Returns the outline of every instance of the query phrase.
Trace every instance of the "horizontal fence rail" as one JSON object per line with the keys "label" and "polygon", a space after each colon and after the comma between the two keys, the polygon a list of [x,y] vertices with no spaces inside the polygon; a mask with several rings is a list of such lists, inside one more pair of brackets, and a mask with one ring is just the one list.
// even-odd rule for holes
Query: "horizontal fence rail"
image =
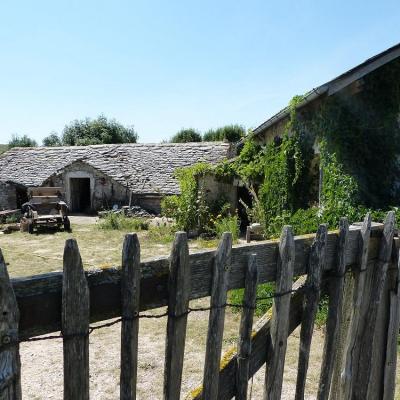
{"label": "horizontal fence rail", "polygon": [[[20,337],[25,339],[34,336],[41,335],[61,330],[61,312],[62,272],[56,272],[29,277],[12,279],[12,285],[15,292],[20,312]],[[90,322],[96,322],[121,316],[121,270],[116,268],[110,268],[85,272],[90,292]],[[232,248],[231,267],[228,284],[228,289],[243,288],[248,257],[252,254],[256,254],[256,262],[258,267],[259,283],[274,282],[276,277],[276,268],[278,257],[278,240],[253,244],[236,245]],[[140,293],[140,310],[144,311],[168,305],[168,292],[169,258],[163,257],[140,263],[141,276]],[[215,251],[209,250],[191,254],[189,260],[191,280],[190,300],[205,297],[211,294],[212,265]],[[315,235],[295,236],[295,253],[294,276],[306,274],[309,251]],[[346,264],[347,268],[357,263],[360,227],[354,227],[349,231],[348,244],[346,252]],[[333,269],[336,258],[336,251],[338,236],[337,232],[330,232],[327,237],[325,272]],[[369,247],[368,260],[375,260],[378,256],[381,232],[383,228],[382,224],[377,224],[373,228]]]}

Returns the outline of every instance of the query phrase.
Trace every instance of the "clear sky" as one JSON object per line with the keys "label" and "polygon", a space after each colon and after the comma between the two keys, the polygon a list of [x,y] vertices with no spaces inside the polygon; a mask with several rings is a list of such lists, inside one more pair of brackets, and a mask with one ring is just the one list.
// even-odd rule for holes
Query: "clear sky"
{"label": "clear sky", "polygon": [[193,127],[202,131],[226,124],[239,123],[248,128],[255,127],[287,104],[294,94],[300,94],[331,79],[368,58],[400,41],[400,0],[372,0],[255,1],[215,0],[187,1],[51,0],[0,0],[0,143],[7,143],[13,133],[29,135],[39,141],[52,131],[61,132],[65,124],[76,118],[95,117],[102,113],[127,125],[134,125],[141,142],[158,142],[171,136],[182,127]]}

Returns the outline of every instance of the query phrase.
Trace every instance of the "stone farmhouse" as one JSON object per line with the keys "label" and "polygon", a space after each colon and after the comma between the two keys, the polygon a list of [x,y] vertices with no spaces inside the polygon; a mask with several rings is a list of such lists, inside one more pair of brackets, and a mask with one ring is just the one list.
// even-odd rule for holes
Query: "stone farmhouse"
{"label": "stone farmhouse", "polygon": [[214,164],[234,156],[234,150],[230,144],[219,142],[202,143],[156,144],[115,144],[84,146],[58,147],[14,148],[0,156],[0,209],[18,209],[27,199],[27,189],[31,187],[50,186],[62,188],[66,201],[72,212],[89,212],[110,208],[115,204],[122,205],[133,204],[156,213],[160,212],[160,204],[162,197],[179,193],[179,185],[173,174],[177,168],[189,166],[199,162],[205,162]]}

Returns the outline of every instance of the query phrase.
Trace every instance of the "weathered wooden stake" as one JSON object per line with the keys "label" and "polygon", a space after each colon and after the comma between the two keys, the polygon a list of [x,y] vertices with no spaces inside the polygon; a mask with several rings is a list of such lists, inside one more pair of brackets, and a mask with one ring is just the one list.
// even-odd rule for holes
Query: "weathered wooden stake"
{"label": "weathered wooden stake", "polygon": [[181,384],[185,343],[190,291],[191,284],[190,279],[189,252],[187,240],[187,235],[184,231],[176,233],[170,260],[170,269],[168,286],[169,296],[168,307],[169,317],[168,315],[166,342],[164,378],[164,399],[169,400],[180,399]]}
{"label": "weathered wooden stake", "polygon": [[231,262],[232,238],[231,233],[224,233],[215,255],[214,259],[210,306],[211,307],[209,319],[203,381],[203,400],[216,400],[218,396],[219,373],[225,314],[225,307],[227,296],[227,292],[228,280]]}
{"label": "weathered wooden stake", "polygon": [[122,255],[121,288],[122,309],[121,340],[121,360],[120,383],[120,400],[134,400],[136,396],[137,370],[139,318],[137,318],[139,313],[140,281],[141,274],[140,271],[140,246],[138,238],[136,234],[127,234],[124,241]]}
{"label": "weathered wooden stake", "polygon": [[396,381],[397,351],[398,353],[398,340],[400,320],[400,253],[398,253],[397,271],[396,282],[396,287],[390,293],[390,311],[386,351],[384,376],[383,395],[383,400],[393,400],[395,395]]}
{"label": "weathered wooden stake", "polygon": [[376,337],[375,332],[378,316],[378,310],[383,295],[387,272],[391,259],[394,233],[395,215],[393,211],[390,211],[385,220],[383,234],[381,240],[378,260],[372,274],[371,290],[369,292],[369,299],[367,310],[366,320],[359,343],[360,347],[359,357],[357,361],[358,364],[356,376],[353,376],[354,382],[351,398],[355,400],[363,400],[369,398],[369,392],[374,389],[374,386],[381,384],[375,380],[377,377],[372,375],[372,362],[374,348]]}
{"label": "weathered wooden stake", "polygon": [[358,342],[362,334],[362,305],[365,294],[366,281],[368,261],[368,251],[371,233],[371,216],[369,212],[365,217],[359,235],[359,255],[358,268],[353,272],[354,276],[354,288],[353,303],[346,306],[351,308],[352,312],[349,330],[349,334],[347,338],[344,370],[339,372],[341,379],[341,385],[335,389],[339,394],[335,397],[348,399],[352,390],[353,378],[356,374],[357,362],[359,355],[360,347]]}
{"label": "weathered wooden stake", "polygon": [[63,267],[62,308],[62,326],[64,362],[64,400],[89,400],[89,339],[88,335],[89,323],[89,292],[77,243],[74,239],[68,239],[65,245]]}
{"label": "weathered wooden stake", "polygon": [[332,279],[332,284],[330,289],[328,315],[326,325],[326,332],[320,378],[318,392],[318,400],[327,400],[329,395],[335,358],[335,346],[338,336],[340,320],[340,314],[343,298],[344,275],[346,271],[346,251],[348,243],[349,224],[347,218],[341,218],[339,228],[338,249],[337,247],[338,260],[336,268],[333,272]]}
{"label": "weathered wooden stake", "polygon": [[298,370],[295,399],[300,400],[304,399],[305,386],[307,374],[311,344],[316,314],[318,309],[320,294],[320,288],[322,275],[326,259],[327,227],[325,224],[319,226],[315,239],[311,247],[310,254],[308,271],[306,283],[306,291],[304,297],[304,309],[300,335],[299,359],[298,364]]}
{"label": "weathered wooden stake", "polygon": [[279,256],[277,268],[276,291],[280,295],[274,299],[273,306],[273,312],[271,324],[271,341],[272,345],[270,360],[266,365],[266,369],[264,393],[264,400],[279,400],[281,397],[283,378],[283,372],[286,354],[287,340],[289,329],[289,317],[291,293],[295,258],[295,244],[291,226],[284,226],[279,245]]}
{"label": "weathered wooden stake", "polygon": [[238,348],[237,359],[236,388],[237,392],[236,396],[236,400],[247,400],[247,393],[249,374],[249,367],[251,351],[251,338],[254,312],[256,304],[258,271],[257,270],[256,255],[252,254],[249,258],[248,267],[246,273],[245,288],[243,302],[243,309],[241,318]]}
{"label": "weathered wooden stake", "polygon": [[6,265],[0,248],[0,400],[19,400],[22,398],[21,391],[20,368],[21,370],[18,339],[18,329],[19,313],[16,298],[12,287],[10,281]]}

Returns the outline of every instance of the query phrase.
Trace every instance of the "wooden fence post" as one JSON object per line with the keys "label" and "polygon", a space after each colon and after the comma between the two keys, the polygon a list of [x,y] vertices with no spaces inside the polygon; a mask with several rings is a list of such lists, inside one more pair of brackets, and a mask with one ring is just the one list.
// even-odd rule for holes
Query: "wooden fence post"
{"label": "wooden fence post", "polygon": [[316,314],[318,310],[320,295],[320,290],[322,274],[326,260],[327,227],[325,224],[319,226],[315,239],[311,247],[310,251],[308,272],[305,286],[306,290],[304,297],[304,308],[301,326],[299,351],[298,372],[297,378],[295,400],[300,400],[304,399],[304,394],[309,360],[310,350],[315,320]]}
{"label": "wooden fence post", "polygon": [[16,298],[12,287],[10,281],[6,265],[0,248],[0,400],[18,400],[22,399],[21,390],[20,367],[21,368],[19,351],[18,336],[18,329],[19,313]]}
{"label": "wooden fence post", "polygon": [[383,295],[388,268],[391,261],[394,232],[395,216],[393,211],[390,211],[385,220],[383,232],[381,240],[378,260],[375,267],[372,272],[371,289],[368,294],[367,305],[366,321],[362,331],[362,335],[359,342],[360,350],[357,362],[357,375],[352,377],[355,381],[353,386],[352,399],[357,400],[363,400],[369,398],[369,392],[376,389],[377,386],[381,386],[382,382],[377,381],[378,377],[372,374],[373,353],[377,338],[375,330],[377,325],[378,311]]}
{"label": "wooden fence post", "polygon": [[246,273],[244,297],[243,298],[243,307],[240,325],[240,330],[238,347],[237,358],[236,387],[236,400],[247,400],[247,393],[249,374],[249,369],[251,350],[251,337],[254,313],[256,304],[258,271],[257,273],[256,254],[251,254],[249,258],[248,267]]}
{"label": "wooden fence post", "polygon": [[203,400],[216,400],[218,395],[219,374],[223,335],[228,282],[231,260],[232,238],[231,233],[224,233],[217,250],[214,259],[210,306],[211,307],[209,319],[203,381]]}
{"label": "wooden fence post", "polygon": [[[352,298],[346,296],[347,301],[343,305],[343,316],[349,313],[350,320],[347,335],[343,343],[339,344],[343,346],[343,364],[335,366],[335,381],[331,382],[335,385],[335,393],[332,393],[331,399],[348,399],[352,390],[353,380],[356,375],[356,362],[360,349],[358,341],[360,337],[362,329],[362,304],[364,299],[366,283],[368,262],[368,254],[371,232],[371,216],[368,212],[364,219],[359,236],[359,246],[358,267],[351,272],[354,277],[352,281],[353,287]],[[347,286],[347,290],[351,289]],[[349,274],[348,278],[352,277]]]}
{"label": "wooden fence post", "polygon": [[170,259],[170,269],[168,287],[169,294],[168,311],[165,358],[164,379],[164,399],[169,400],[176,400],[180,398],[181,384],[185,344],[190,291],[191,279],[189,260],[189,253],[187,239],[187,234],[184,232],[177,232],[175,238]]}
{"label": "wooden fence post", "polygon": [[383,394],[383,400],[393,400],[395,395],[396,381],[397,351],[398,353],[398,340],[400,320],[400,255],[398,252],[397,257],[396,285],[394,289],[390,291],[390,310],[389,323],[387,335],[387,339],[385,363],[384,375]]}
{"label": "wooden fence post", "polygon": [[271,323],[271,333],[272,353],[266,366],[266,370],[264,392],[264,400],[280,400],[283,380],[283,372],[286,354],[287,340],[289,329],[289,317],[291,293],[295,258],[295,244],[291,226],[284,226],[279,245],[279,256],[277,268],[276,287],[276,292],[279,296],[274,299],[273,306],[273,313]]}
{"label": "wooden fence post", "polygon": [[89,400],[89,339],[88,335],[89,323],[89,291],[85,275],[82,266],[82,262],[77,243],[74,239],[68,239],[65,245],[63,267],[62,308],[62,326],[63,342],[64,364],[64,400]]}
{"label": "wooden fence post", "polygon": [[339,228],[338,248],[337,249],[338,260],[336,268],[333,272],[332,277],[333,278],[329,293],[329,305],[326,326],[326,332],[320,378],[318,392],[318,400],[327,400],[329,396],[335,358],[335,347],[338,336],[340,322],[340,312],[343,300],[344,275],[346,271],[346,251],[348,243],[349,224],[347,218],[341,218]]}
{"label": "wooden fence post", "polygon": [[120,382],[120,400],[136,400],[137,368],[139,320],[138,318],[139,310],[140,286],[140,246],[138,238],[136,234],[126,234],[124,241],[122,255],[121,288],[122,311],[121,338],[121,359]]}

